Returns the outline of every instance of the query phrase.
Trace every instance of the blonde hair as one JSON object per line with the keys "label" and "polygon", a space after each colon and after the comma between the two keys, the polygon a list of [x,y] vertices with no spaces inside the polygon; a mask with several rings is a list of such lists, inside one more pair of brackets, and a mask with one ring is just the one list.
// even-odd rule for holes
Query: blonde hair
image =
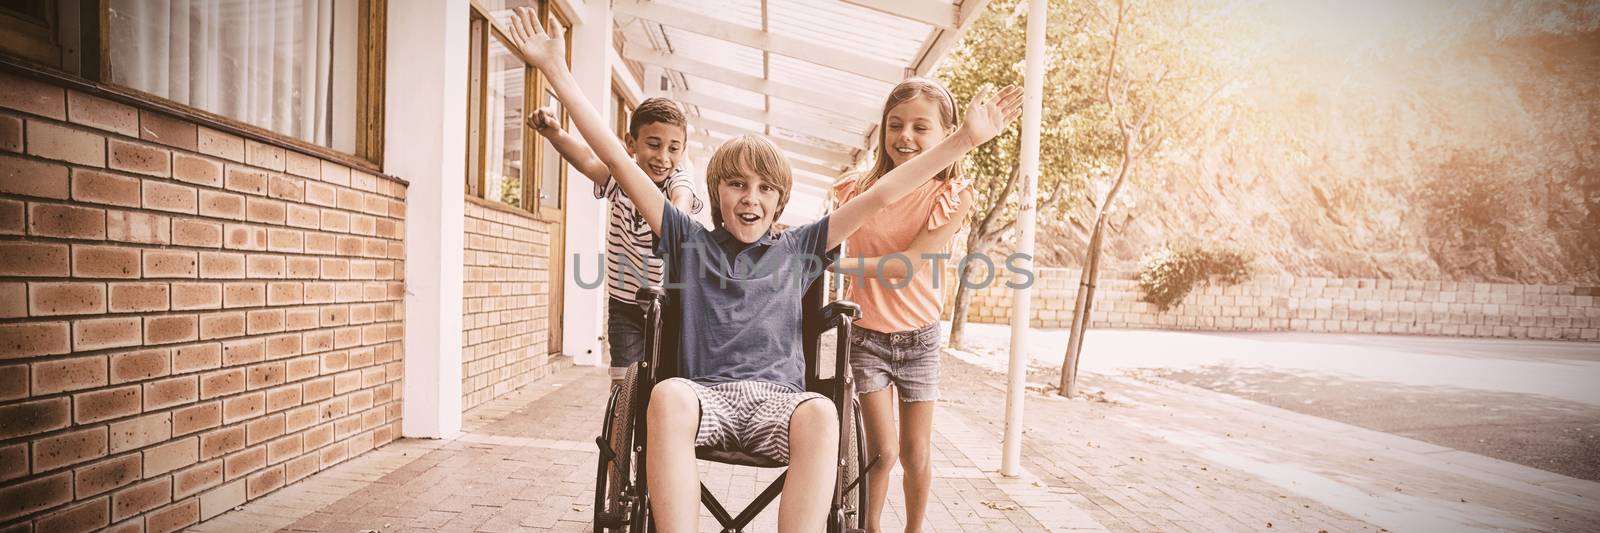
{"label": "blonde hair", "polygon": [[708,196],[713,207],[712,216],[715,227],[724,226],[718,188],[723,181],[741,176],[746,172],[759,176],[767,183],[779,189],[780,198],[772,220],[777,221],[789,199],[792,186],[792,176],[789,163],[776,146],[767,138],[757,135],[746,135],[725,141],[712,156],[707,165],[706,178]]}
{"label": "blonde hair", "polygon": [[[878,129],[879,141],[874,164],[857,184],[857,192],[863,191],[894,168],[894,163],[887,155],[887,115],[893,108],[919,97],[927,97],[935,102],[939,109],[941,124],[947,135],[953,132],[957,124],[957,112],[953,97],[947,89],[937,81],[929,78],[915,77],[902,81],[892,89],[884,105]],[[935,179],[943,181],[962,177],[961,162],[959,161],[935,175]]]}

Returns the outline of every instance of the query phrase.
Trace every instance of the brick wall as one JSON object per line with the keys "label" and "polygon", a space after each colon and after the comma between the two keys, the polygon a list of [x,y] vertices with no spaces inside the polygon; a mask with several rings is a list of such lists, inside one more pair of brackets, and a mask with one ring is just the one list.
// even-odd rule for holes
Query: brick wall
{"label": "brick wall", "polygon": [[[1283,276],[1260,276],[1231,287],[1198,286],[1176,307],[1158,314],[1153,304],[1141,302],[1134,272],[1108,272],[1100,279],[1091,323],[1093,327],[1128,328],[1164,328],[1221,331],[1286,331],[1407,334],[1595,341],[1600,338],[1600,287],[1373,279],[1355,279]],[[1038,270],[1033,295],[1031,323],[1039,327],[1068,327],[1073,313],[1080,270],[1047,268]],[[1005,278],[998,278],[994,286],[975,292],[968,318],[980,323],[1008,323],[1012,290],[1004,288]],[[954,284],[946,285],[946,313],[953,307]],[[953,270],[944,279],[955,280]]]}
{"label": "brick wall", "polygon": [[527,384],[552,372],[549,340],[548,309],[551,293],[549,274],[550,224],[534,219],[528,214],[484,200],[468,198],[465,205],[465,286],[463,296],[463,410],[469,409]]}
{"label": "brick wall", "polygon": [[0,71],[0,530],[69,531],[108,528],[168,532],[213,516],[395,439],[400,421],[404,184],[152,111]]}

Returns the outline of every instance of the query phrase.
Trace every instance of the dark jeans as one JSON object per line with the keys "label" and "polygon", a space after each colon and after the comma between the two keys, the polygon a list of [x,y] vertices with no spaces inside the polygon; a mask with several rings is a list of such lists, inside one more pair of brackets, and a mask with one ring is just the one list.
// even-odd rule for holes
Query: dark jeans
{"label": "dark jeans", "polygon": [[645,338],[646,322],[643,309],[637,304],[610,298],[608,304],[608,338],[613,378],[620,378],[628,365],[643,360],[645,353]]}

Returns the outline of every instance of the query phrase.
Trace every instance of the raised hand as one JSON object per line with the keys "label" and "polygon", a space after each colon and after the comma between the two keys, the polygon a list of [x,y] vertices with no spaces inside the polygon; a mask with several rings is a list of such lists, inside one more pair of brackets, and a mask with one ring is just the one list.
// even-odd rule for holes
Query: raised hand
{"label": "raised hand", "polygon": [[528,126],[540,134],[544,134],[548,131],[555,128],[559,128],[559,120],[550,107],[538,109],[528,115],[527,120]]}
{"label": "raised hand", "polygon": [[509,22],[508,35],[516,51],[527,62],[540,70],[565,63],[564,37],[563,30],[558,23],[549,35],[544,31],[538,15],[534,8],[520,7],[515,9]]}
{"label": "raised hand", "polygon": [[1015,85],[1008,85],[997,93],[988,88],[983,89],[970,103],[961,127],[966,132],[974,147],[983,144],[996,136],[1020,116],[1023,99],[1023,91]]}

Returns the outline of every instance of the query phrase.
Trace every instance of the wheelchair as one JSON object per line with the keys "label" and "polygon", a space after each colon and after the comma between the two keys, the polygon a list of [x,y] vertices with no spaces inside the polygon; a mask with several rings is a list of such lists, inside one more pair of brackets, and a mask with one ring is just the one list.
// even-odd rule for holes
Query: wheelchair
{"label": "wheelchair", "polygon": [[[645,453],[647,429],[644,415],[653,385],[678,373],[677,332],[681,331],[682,318],[673,306],[671,292],[658,287],[645,287],[638,291],[638,301],[646,313],[646,358],[631,367],[608,401],[601,435],[595,441],[600,451],[594,496],[593,531],[655,532],[651,519]],[[867,499],[865,478],[877,460],[863,464],[867,448],[849,363],[851,326],[860,311],[857,305],[843,300],[825,304],[829,275],[822,275],[810,285],[802,301],[807,390],[829,397],[837,408],[840,422],[840,463],[827,522],[829,533],[865,532]],[[742,532],[781,492],[786,474],[781,474],[738,514],[733,516],[701,482],[701,502],[727,533]],[[786,465],[762,457],[701,447],[696,449],[697,459],[734,465],[778,469]],[[831,374],[824,374],[825,332],[835,331]]]}

